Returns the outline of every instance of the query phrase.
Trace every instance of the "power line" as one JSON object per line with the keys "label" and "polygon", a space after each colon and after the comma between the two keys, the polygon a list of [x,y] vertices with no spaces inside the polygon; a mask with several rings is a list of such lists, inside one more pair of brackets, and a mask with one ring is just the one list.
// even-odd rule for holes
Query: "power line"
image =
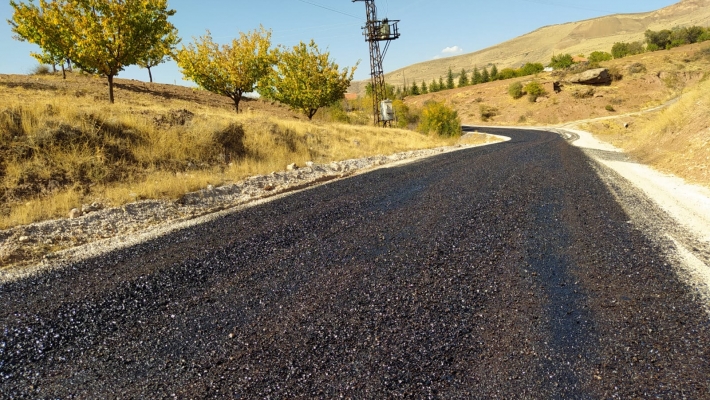
{"label": "power line", "polygon": [[363,18],[359,17],[337,10],[324,6],[319,4],[304,0],[298,0],[300,1],[307,4],[313,5],[313,6],[328,10],[336,13],[351,17],[357,19],[361,21],[362,19]]}

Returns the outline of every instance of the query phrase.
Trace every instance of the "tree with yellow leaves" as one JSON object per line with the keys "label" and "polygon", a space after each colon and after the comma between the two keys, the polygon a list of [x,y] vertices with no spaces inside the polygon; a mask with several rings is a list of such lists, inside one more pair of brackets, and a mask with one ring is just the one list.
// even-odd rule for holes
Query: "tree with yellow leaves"
{"label": "tree with yellow leaves", "polygon": [[152,50],[161,45],[160,42],[177,36],[176,28],[167,20],[176,12],[167,8],[167,0],[39,0],[39,7],[31,1],[27,4],[17,2],[13,0],[10,3],[15,12],[9,22],[19,37],[40,46],[45,52],[54,56],[61,56],[70,60],[83,70],[104,75],[108,78],[109,102],[114,103],[114,77],[127,66],[136,64]]}
{"label": "tree with yellow leaves", "polygon": [[313,40],[307,45],[302,42],[291,49],[279,51],[278,60],[276,67],[260,87],[259,92],[262,96],[276,100],[304,113],[310,120],[320,108],[334,103],[342,99],[350,84],[357,66],[340,71],[338,65],[330,60],[329,52],[321,53]]}
{"label": "tree with yellow leaves", "polygon": [[271,32],[261,28],[248,33],[240,33],[239,39],[233,39],[231,45],[220,45],[214,42],[209,31],[206,35],[194,40],[195,43],[184,46],[176,53],[176,61],[186,79],[194,81],[198,86],[211,92],[227,96],[233,100],[237,112],[239,112],[239,104],[243,95],[254,91],[259,81],[265,77],[271,70],[275,62],[275,54],[271,46]]}

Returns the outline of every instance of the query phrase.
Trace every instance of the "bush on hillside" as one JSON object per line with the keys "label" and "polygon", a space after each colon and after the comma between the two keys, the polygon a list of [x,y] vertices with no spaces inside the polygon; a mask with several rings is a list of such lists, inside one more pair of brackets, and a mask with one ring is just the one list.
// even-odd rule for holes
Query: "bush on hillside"
{"label": "bush on hillside", "polygon": [[528,96],[529,102],[535,102],[538,98],[546,95],[547,93],[544,88],[540,83],[536,81],[532,81],[527,84],[523,89]]}
{"label": "bush on hillside", "polygon": [[479,104],[479,108],[481,119],[482,121],[486,122],[498,115],[499,111],[497,108],[483,104]]}
{"label": "bush on hillside", "polygon": [[524,96],[525,92],[523,91],[523,87],[522,83],[518,82],[516,82],[509,85],[508,90],[509,95],[515,99],[518,99]]}
{"label": "bush on hillside", "polygon": [[647,71],[647,69],[644,64],[636,62],[632,64],[627,67],[628,72],[631,74],[643,73]]}
{"label": "bush on hillside", "polygon": [[461,121],[456,111],[443,103],[430,101],[426,103],[422,113],[421,121],[419,125],[419,131],[426,134],[430,132],[434,132],[441,136],[451,137],[461,135]]}

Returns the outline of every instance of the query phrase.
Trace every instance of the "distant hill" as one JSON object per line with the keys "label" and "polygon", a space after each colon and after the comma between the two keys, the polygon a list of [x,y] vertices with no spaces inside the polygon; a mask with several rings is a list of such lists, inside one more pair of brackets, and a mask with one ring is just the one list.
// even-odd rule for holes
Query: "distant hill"
{"label": "distant hill", "polygon": [[[678,3],[656,11],[646,13],[613,15],[582,21],[544,27],[527,34],[505,42],[479,51],[458,56],[422,62],[386,74],[387,82],[401,87],[405,76],[408,82],[425,80],[428,84],[432,79],[445,75],[450,67],[455,73],[464,68],[469,72],[475,66],[482,67],[495,64],[501,69],[507,67],[517,67],[526,62],[548,63],[554,54],[588,54],[594,51],[610,51],[615,42],[630,42],[644,39],[644,33],[647,29],[656,30],[695,25],[704,26],[710,25],[710,0],[684,0]],[[365,81],[353,82],[351,90],[359,93],[363,91]]]}

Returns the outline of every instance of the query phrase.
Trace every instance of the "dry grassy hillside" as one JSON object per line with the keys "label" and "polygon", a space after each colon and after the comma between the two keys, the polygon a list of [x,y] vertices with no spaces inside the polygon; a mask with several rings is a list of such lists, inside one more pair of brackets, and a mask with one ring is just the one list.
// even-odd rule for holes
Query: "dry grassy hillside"
{"label": "dry grassy hillside", "polygon": [[[678,26],[710,26],[710,0],[685,0],[671,6],[649,13],[614,15],[583,21],[544,27],[530,33],[492,47],[472,53],[443,59],[433,60],[416,64],[388,73],[385,78],[390,84],[401,85],[405,75],[408,82],[423,80],[427,82],[445,75],[450,67],[455,72],[465,69],[471,71],[475,65],[480,67],[495,64],[501,69],[507,67],[517,67],[526,62],[548,63],[554,54],[589,54],[594,51],[610,51],[615,42],[629,42],[643,39],[646,29],[657,30],[668,29]],[[357,82],[353,84],[352,90],[359,93],[363,88],[363,82]]]}
{"label": "dry grassy hillside", "polygon": [[[710,187],[710,113],[710,43],[702,43],[656,52],[652,52],[602,63],[603,66],[621,75],[621,79],[607,86],[590,86],[566,83],[564,74],[548,73],[450,90],[407,98],[406,103],[413,107],[419,107],[429,100],[445,101],[452,105],[459,113],[464,123],[480,125],[556,125],[593,118],[614,118],[609,120],[588,124],[587,129],[604,136],[602,138],[628,151],[637,160],[703,185]],[[509,85],[518,82],[525,84],[534,80],[546,87],[548,94],[532,103],[525,97],[515,100],[508,92]],[[681,100],[669,109],[640,116],[631,114],[661,105],[680,96]],[[561,82],[561,91],[557,94],[551,89],[556,81]]]}
{"label": "dry grassy hillside", "polygon": [[116,104],[108,105],[105,79],[71,73],[66,81],[55,75],[0,75],[0,229],[41,220],[66,216],[70,209],[95,202],[115,206],[147,198],[176,198],[185,193],[212,185],[216,186],[236,181],[248,176],[283,170],[292,162],[302,166],[307,160],[319,163],[452,144],[455,139],[444,139],[404,130],[385,130],[368,127],[309,121],[280,104],[259,100],[242,101],[243,113],[236,114],[231,100],[208,92],[184,87],[116,79]]}

